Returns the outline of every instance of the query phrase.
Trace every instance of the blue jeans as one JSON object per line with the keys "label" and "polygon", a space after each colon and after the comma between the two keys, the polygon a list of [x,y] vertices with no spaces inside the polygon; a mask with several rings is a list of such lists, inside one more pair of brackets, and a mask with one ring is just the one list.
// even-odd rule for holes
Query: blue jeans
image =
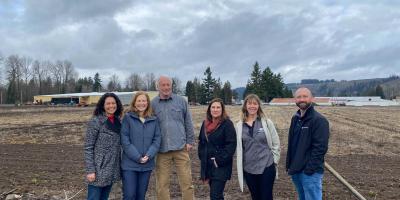
{"label": "blue jeans", "polygon": [[150,178],[151,172],[153,171],[146,171],[142,172],[136,171],[126,170],[122,170],[122,174],[123,194],[123,200],[145,200],[145,197],[147,190]]}
{"label": "blue jeans", "polygon": [[111,191],[112,185],[111,183],[111,185],[103,187],[94,186],[92,185],[88,185],[88,189],[87,200],[108,200],[109,195]]}
{"label": "blue jeans", "polygon": [[321,173],[315,173],[311,175],[307,175],[302,172],[292,175],[291,176],[292,180],[296,188],[298,195],[299,200],[322,200],[322,184],[323,174]]}

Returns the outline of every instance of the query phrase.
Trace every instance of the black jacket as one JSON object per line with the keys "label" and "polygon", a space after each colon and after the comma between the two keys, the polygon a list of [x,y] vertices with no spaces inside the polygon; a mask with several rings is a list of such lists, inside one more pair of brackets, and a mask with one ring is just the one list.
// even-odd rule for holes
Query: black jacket
{"label": "black jacket", "polygon": [[[329,131],[329,123],[327,119],[315,110],[313,106],[311,106],[306,112],[302,118],[299,110],[292,118],[289,131],[287,156],[286,161],[286,171],[291,175],[304,171],[304,173],[310,175],[316,172],[323,173],[324,169],[324,157],[328,149]],[[299,132],[297,146],[295,143],[295,132],[297,123],[299,123],[298,132]]]}
{"label": "black jacket", "polygon": [[[233,157],[236,149],[236,132],[233,124],[231,120],[227,119],[222,121],[219,127],[212,133],[208,135],[208,142],[205,136],[204,121],[201,127],[199,136],[198,155],[201,162],[201,180],[207,179],[228,180],[231,178]],[[214,166],[211,159],[214,156],[218,167]]]}

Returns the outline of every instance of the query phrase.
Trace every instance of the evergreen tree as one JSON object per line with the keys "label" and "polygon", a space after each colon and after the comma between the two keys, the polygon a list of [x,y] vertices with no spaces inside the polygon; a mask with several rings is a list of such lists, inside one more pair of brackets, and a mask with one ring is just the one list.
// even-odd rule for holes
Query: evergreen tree
{"label": "evergreen tree", "polygon": [[180,94],[182,93],[181,88],[181,82],[179,78],[175,77],[173,77],[172,80],[172,92],[176,94]]}
{"label": "evergreen tree", "polygon": [[96,92],[100,92],[102,88],[101,83],[101,79],[99,73],[96,73],[94,77],[93,90],[91,91]]}
{"label": "evergreen tree", "polygon": [[266,102],[267,102],[273,98],[274,94],[274,75],[270,68],[268,66],[267,68],[263,70],[262,74],[261,87],[262,89],[259,95],[260,99]]}
{"label": "evergreen tree", "polygon": [[282,77],[280,73],[274,74],[270,68],[270,67],[265,68],[262,72],[257,61],[253,67],[253,70],[251,74],[250,79],[246,85],[245,96],[250,93],[255,94],[259,96],[262,101],[269,102],[274,98],[279,97],[292,96],[291,92],[285,88]]}
{"label": "evergreen tree", "polygon": [[8,85],[7,92],[7,97],[6,102],[10,104],[13,103],[15,103],[17,99],[16,88],[15,84],[14,84],[15,82],[14,81],[10,81]]}
{"label": "evergreen tree", "polygon": [[217,79],[214,85],[213,92],[213,98],[222,98],[223,96],[222,84],[220,79],[219,77],[218,80]]}
{"label": "evergreen tree", "polygon": [[222,94],[223,94],[222,97],[224,104],[229,105],[233,104],[232,103],[233,91],[232,93],[231,85],[229,81],[226,81],[224,84],[222,91],[223,91]]}
{"label": "evergreen tree", "polygon": [[286,86],[284,90],[284,96],[282,97],[289,98],[293,98],[293,94],[291,90]]}
{"label": "evergreen tree", "polygon": [[256,94],[260,96],[262,92],[262,85],[261,87],[262,80],[262,76],[260,68],[258,62],[256,62],[253,67],[253,71],[252,71],[250,79],[247,84],[246,86],[245,95],[243,96],[246,96],[251,93]]}
{"label": "evergreen tree", "polygon": [[202,92],[203,90],[202,91],[202,86],[199,79],[196,76],[193,81],[195,97],[195,103],[199,103],[202,102],[202,97],[204,96]]}
{"label": "evergreen tree", "polygon": [[211,101],[214,96],[214,87],[216,83],[216,80],[212,77],[212,73],[210,67],[207,67],[205,72],[204,73],[205,78],[203,78],[203,81],[201,85],[202,87],[202,93],[201,104],[206,104]]}
{"label": "evergreen tree", "polygon": [[195,103],[196,103],[196,98],[195,87],[192,81],[187,81],[185,89],[185,94],[188,98],[188,102],[192,104]]}
{"label": "evergreen tree", "polygon": [[283,97],[283,93],[284,87],[283,81],[280,73],[279,73],[273,76],[273,82],[272,86],[273,86],[272,96],[268,101],[272,100],[272,98],[279,97]]}

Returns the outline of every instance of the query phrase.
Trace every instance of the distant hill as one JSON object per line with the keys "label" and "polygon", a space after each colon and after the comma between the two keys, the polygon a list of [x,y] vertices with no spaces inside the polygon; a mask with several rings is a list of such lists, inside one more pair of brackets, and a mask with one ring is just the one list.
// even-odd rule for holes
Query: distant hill
{"label": "distant hill", "polygon": [[[306,84],[298,83],[294,83],[286,84],[286,86],[294,92],[298,87],[304,86],[310,88],[315,96],[376,96],[375,91],[378,85],[382,87],[384,95],[386,99],[390,99],[396,96],[400,96],[400,77],[396,76],[392,76],[387,78],[363,79],[361,80],[341,81],[336,81],[332,80],[328,81],[320,81],[313,79],[307,79],[306,81],[302,81],[303,83],[306,82]],[[312,82],[314,83],[307,83]]]}
{"label": "distant hill", "polygon": [[237,93],[240,100],[244,99],[243,98],[244,93],[246,88],[244,87],[238,87],[240,88],[236,88],[232,90]]}

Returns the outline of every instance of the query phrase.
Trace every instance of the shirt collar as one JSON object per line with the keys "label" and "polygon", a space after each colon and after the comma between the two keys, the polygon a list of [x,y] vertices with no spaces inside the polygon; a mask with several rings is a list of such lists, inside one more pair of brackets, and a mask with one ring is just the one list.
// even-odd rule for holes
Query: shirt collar
{"label": "shirt collar", "polygon": [[173,99],[174,94],[171,94],[167,99],[163,99],[159,96],[158,95],[159,101],[168,101]]}

